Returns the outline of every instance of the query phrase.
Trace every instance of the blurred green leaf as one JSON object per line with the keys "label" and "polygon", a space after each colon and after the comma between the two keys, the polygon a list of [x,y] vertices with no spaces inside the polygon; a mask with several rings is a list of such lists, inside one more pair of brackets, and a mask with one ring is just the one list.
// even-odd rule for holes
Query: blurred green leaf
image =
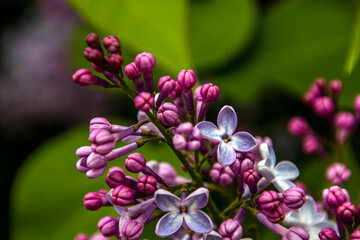
{"label": "blurred green leaf", "polygon": [[227,64],[230,59],[234,58],[244,51],[248,46],[255,32],[257,16],[257,11],[256,2],[252,0],[235,1],[231,0],[196,0],[191,2],[190,15],[190,39],[191,53],[195,66],[199,68],[208,70],[214,67],[218,68]]}
{"label": "blurred green leaf", "polygon": [[134,0],[130,1],[122,0],[106,0],[102,1],[90,0],[86,1],[80,0],[68,0],[85,19],[91,25],[98,29],[106,35],[114,34],[120,38],[123,46],[129,47],[137,51],[145,51],[153,53],[156,57],[161,65],[167,68],[173,73],[177,73],[183,68],[192,68],[192,63],[189,54],[189,50],[187,34],[188,34],[186,22],[188,7],[188,3],[184,0],[174,1],[160,0],[155,2],[148,0]]}
{"label": "blurred green leaf", "polygon": [[[97,231],[97,221],[101,218],[108,215],[117,217],[118,215],[112,207],[105,207],[95,212],[91,212],[85,209],[82,202],[83,197],[87,192],[96,191],[100,189],[109,189],[104,181],[105,176],[92,180],[87,179],[84,174],[77,171],[75,167],[77,159],[74,153],[77,148],[83,145],[87,145],[88,127],[83,126],[66,132],[52,139],[47,141],[34,152],[29,157],[21,167],[17,174],[13,185],[11,199],[11,240],[18,240],[23,239],[32,240],[45,239],[49,240],[68,239],[72,239],[79,232],[83,232],[91,234]],[[146,145],[139,150],[148,160],[153,159],[171,162],[174,167],[180,172],[181,167],[180,163],[176,159],[174,154],[164,145],[152,144],[154,145]],[[147,228],[150,230],[144,233],[144,237],[151,239],[155,239],[154,228]],[[108,163],[111,166],[116,165],[123,166],[125,156],[121,158]],[[116,121],[122,123],[127,121]]]}
{"label": "blurred green leaf", "polygon": [[328,79],[339,78],[344,81],[344,93],[341,99],[349,103],[360,87],[360,82],[355,80],[360,76],[359,70],[354,69],[354,74],[350,77],[344,73],[343,68],[354,21],[354,3],[350,0],[339,1],[335,0],[320,0],[316,1],[306,0],[295,0],[291,1],[280,1],[270,7],[264,17],[257,42],[249,56],[231,71],[213,78],[223,91],[223,95],[236,100],[250,100],[256,98],[262,89],[275,85],[279,85],[298,94],[302,94],[316,77],[322,76]]}
{"label": "blurred green leaf", "polygon": [[356,5],[356,18],[355,22],[354,20],[352,41],[345,67],[346,73],[350,74],[357,63],[359,59],[360,53],[360,3],[358,0],[354,0],[354,1]]}

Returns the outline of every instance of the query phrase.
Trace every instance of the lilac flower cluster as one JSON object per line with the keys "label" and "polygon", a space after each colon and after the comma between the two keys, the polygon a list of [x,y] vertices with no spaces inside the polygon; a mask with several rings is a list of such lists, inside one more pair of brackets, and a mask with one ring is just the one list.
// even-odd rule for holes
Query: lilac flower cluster
{"label": "lilac flower cluster", "polygon": [[[175,81],[170,75],[161,77],[156,88],[153,77],[156,60],[152,54],[144,52],[136,56],[135,61],[126,65],[124,69],[125,76],[133,81],[133,86],[129,86],[124,78],[119,40],[114,35],[104,38],[102,47],[96,33],[87,35],[86,41],[88,45],[84,53],[85,58],[90,61],[94,70],[103,74],[105,78],[99,78],[86,69],[80,69],[73,76],[74,82],[84,86],[93,85],[122,89],[134,102],[134,106],[139,110],[137,123],[127,126],[113,124],[104,118],[97,117],[90,121],[89,138],[90,146],[82,146],[75,153],[80,158],[76,164],[77,169],[91,179],[100,177],[107,171],[107,162],[127,155],[124,164],[126,171],[119,167],[108,168],[105,179],[108,188],[88,193],[83,198],[85,208],[92,211],[105,207],[114,207],[116,216],[106,216],[99,220],[98,228],[104,239],[111,237],[119,239],[136,240],[141,238],[145,225],[153,221],[157,221],[155,232],[160,238],[167,237],[174,239],[198,239],[209,240],[220,239],[233,240],[244,239],[243,221],[246,215],[255,217],[259,224],[268,228],[284,240],[329,239],[342,239],[347,230],[352,235],[352,239],[358,239],[359,231],[355,229],[360,222],[360,210],[353,205],[346,190],[335,186],[325,190],[323,196],[325,206],[330,212],[335,214],[336,223],[329,221],[326,213],[317,209],[316,201],[300,185],[293,182],[300,174],[298,168],[291,161],[282,161],[276,165],[276,157],[270,138],[253,137],[249,132],[238,131],[238,118],[233,107],[226,105],[218,112],[217,125],[205,120],[211,103],[219,97],[219,88],[210,82],[197,87],[197,78],[193,70],[181,70]],[[338,122],[335,112],[335,106],[341,87],[341,82],[331,83],[333,98],[327,97],[324,82],[319,80],[311,101],[316,112],[331,123]],[[146,160],[145,156],[135,150],[150,142],[162,143],[170,148],[178,159],[187,177],[181,177],[169,163]],[[298,118],[291,121],[289,128],[297,136],[316,136],[303,119]],[[338,164],[327,174],[335,179],[346,178],[347,168]],[[75,239],[102,239],[95,235],[90,238],[80,233]],[[138,174],[138,178],[131,177],[128,172]],[[358,122],[359,105],[355,118]],[[266,189],[272,186],[278,191]],[[119,141],[123,146],[117,148]]]}

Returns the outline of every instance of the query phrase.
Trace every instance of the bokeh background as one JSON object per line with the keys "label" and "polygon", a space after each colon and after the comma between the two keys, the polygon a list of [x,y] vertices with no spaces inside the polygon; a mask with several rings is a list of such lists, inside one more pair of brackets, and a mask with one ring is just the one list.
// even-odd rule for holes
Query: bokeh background
{"label": "bokeh background", "polygon": [[[278,159],[289,159],[297,164],[301,172],[300,180],[308,184],[310,192],[320,198],[322,187],[330,186],[328,182],[315,180],[324,174],[324,163],[313,156],[305,156],[301,150],[301,142],[286,132],[287,121],[294,115],[302,115],[309,119],[313,128],[325,135],[329,133],[329,127],[313,115],[310,109],[301,102],[302,95],[316,77],[343,80],[344,90],[341,96],[340,107],[350,110],[354,98],[360,91],[360,67],[357,63],[360,50],[360,9],[358,0],[179,0],[175,1],[123,0],[2,0],[0,7],[3,20],[0,24],[0,117],[0,147],[2,195],[1,213],[6,222],[2,226],[2,239],[71,239],[80,231],[90,234],[97,231],[96,221],[107,214],[115,215],[111,208],[89,213],[82,205],[82,198],[87,192],[105,188],[104,178],[89,180],[75,169],[76,157],[74,153],[77,148],[87,144],[87,124],[92,117],[103,116],[122,124],[131,124],[135,122],[136,112],[131,103],[117,90],[107,91],[93,87],[84,88],[73,84],[71,74],[78,68],[91,68],[82,55],[85,46],[84,37],[90,32],[95,32],[102,37],[113,34],[120,38],[125,63],[131,62],[138,53],[145,51],[153,53],[157,60],[154,76],[171,75],[174,79],[182,68],[191,68],[195,70],[200,82],[213,82],[220,87],[221,97],[211,108],[208,119],[215,119],[220,107],[226,104],[232,105],[237,110],[240,128],[261,136],[270,136],[273,140]],[[162,161],[174,161],[174,165],[180,172],[180,166],[163,146],[150,146],[141,150],[147,158]],[[355,137],[352,143],[357,153],[360,148],[359,134],[355,132]],[[272,233],[266,231],[262,239],[276,239]],[[152,234],[148,239],[156,239]]]}

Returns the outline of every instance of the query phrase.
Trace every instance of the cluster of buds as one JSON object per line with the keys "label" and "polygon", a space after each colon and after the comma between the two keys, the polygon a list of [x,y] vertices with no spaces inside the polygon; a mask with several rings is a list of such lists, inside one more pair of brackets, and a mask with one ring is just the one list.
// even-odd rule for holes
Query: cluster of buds
{"label": "cluster of buds", "polygon": [[[90,146],[82,146],[75,152],[79,159],[76,166],[79,171],[85,173],[88,178],[98,178],[107,171],[107,162],[127,154],[124,164],[126,171],[118,166],[108,169],[105,179],[108,189],[87,193],[84,198],[84,206],[89,210],[97,210],[102,207],[114,207],[117,216],[106,216],[98,221],[98,229],[104,238],[113,237],[120,239],[135,240],[140,239],[144,230],[144,226],[152,221],[158,221],[154,232],[160,237],[168,237],[172,239],[235,240],[243,239],[243,221],[246,214],[251,215],[261,224],[280,236],[284,240],[299,240],[316,239],[319,234],[326,236],[335,232],[339,237],[343,236],[339,225],[340,219],[343,227],[350,227],[350,220],[356,224],[358,212],[345,196],[344,200],[331,200],[333,196],[340,194],[331,188],[325,197],[327,206],[335,209],[338,226],[327,220],[323,212],[318,212],[313,198],[293,182],[299,175],[299,169],[290,161],[283,161],[277,164],[271,138],[253,137],[249,132],[237,131],[238,118],[233,107],[225,105],[219,112],[216,124],[205,120],[211,103],[219,97],[219,88],[210,82],[196,87],[197,79],[194,70],[181,70],[175,81],[170,75],[162,76],[155,87],[153,75],[156,60],[152,54],[144,52],[136,56],[135,61],[126,65],[123,74],[120,44],[115,36],[106,37],[103,41],[103,46],[110,55],[106,57],[96,34],[89,34],[86,40],[88,47],[84,54],[96,71],[103,73],[107,80],[95,80],[84,83],[83,79],[90,79],[89,71],[82,69],[74,74],[74,81],[82,85],[95,85],[116,87],[124,91],[134,102],[135,107],[139,110],[136,124],[130,126],[114,125],[104,118],[95,118],[90,121],[89,136]],[[181,177],[169,163],[159,163],[155,161],[146,161],[144,155],[134,151],[150,142],[163,143],[170,148],[178,159],[187,177]],[[315,136],[305,120],[289,124],[298,136]],[[313,100],[317,106],[325,102],[325,85],[320,89],[319,84],[325,84],[319,80],[318,92]],[[335,112],[330,113],[327,105],[319,113],[328,119],[335,118]],[[340,90],[332,86],[333,95],[332,102],[335,106]],[[82,234],[77,236],[76,240],[87,239],[96,239]],[[133,81],[133,86],[129,86],[123,75]],[[343,172],[339,166],[328,175],[334,176],[334,171]],[[124,145],[118,148],[114,147],[120,140]],[[275,187],[277,191],[265,190],[271,186]],[[127,173],[139,174],[137,179]],[[356,226],[351,225],[357,237]],[[322,97],[322,102],[314,99]],[[229,193],[225,187],[234,191]]]}

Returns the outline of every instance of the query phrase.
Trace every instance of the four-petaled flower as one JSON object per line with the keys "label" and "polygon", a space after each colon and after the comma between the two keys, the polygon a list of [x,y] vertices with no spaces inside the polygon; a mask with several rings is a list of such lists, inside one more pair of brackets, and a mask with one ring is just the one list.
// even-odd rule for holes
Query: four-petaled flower
{"label": "four-petaled flower", "polygon": [[234,133],[237,127],[237,116],[234,110],[231,106],[224,106],[220,111],[217,120],[218,127],[212,123],[207,121],[202,121],[195,126],[200,130],[203,138],[219,143],[217,150],[217,159],[221,165],[226,166],[231,165],[235,161],[236,157],[236,152],[234,151],[245,152],[250,151],[257,143],[256,139],[250,134],[246,132],[238,132]]}
{"label": "four-petaled flower", "polygon": [[184,223],[193,231],[200,234],[209,233],[213,228],[213,224],[210,218],[203,212],[197,209],[203,208],[207,205],[209,194],[208,189],[204,188],[199,188],[184,199],[181,199],[175,195],[165,190],[160,189],[155,192],[155,200],[157,207],[163,211],[168,213],[161,218],[157,224],[155,232],[158,236],[163,237],[169,236],[179,230],[183,223]]}
{"label": "four-petaled flower", "polygon": [[289,161],[283,161],[275,166],[276,162],[276,157],[273,148],[265,143],[260,144],[260,151],[263,159],[257,165],[257,169],[260,174],[268,181],[274,184],[275,187],[281,192],[283,192],[289,188],[295,187],[295,184],[290,181],[296,179],[299,175],[299,171],[295,164]]}
{"label": "four-petaled flower", "polygon": [[292,211],[286,214],[284,222],[288,225],[293,226],[300,227],[306,230],[310,235],[310,240],[319,239],[318,235],[322,228],[331,228],[337,231],[336,224],[332,222],[327,220],[327,212],[317,212],[316,201],[310,196],[306,196],[306,201],[302,207],[297,211]]}

